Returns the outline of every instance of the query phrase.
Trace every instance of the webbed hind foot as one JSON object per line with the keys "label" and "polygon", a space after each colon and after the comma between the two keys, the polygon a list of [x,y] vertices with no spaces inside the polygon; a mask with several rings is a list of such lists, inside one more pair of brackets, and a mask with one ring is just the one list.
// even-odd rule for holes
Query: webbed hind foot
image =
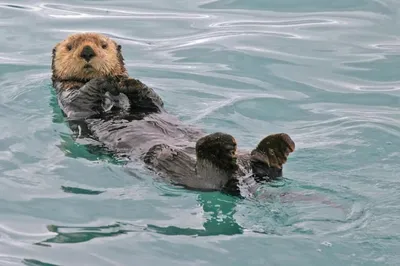
{"label": "webbed hind foot", "polygon": [[236,151],[237,151],[237,144],[235,138],[231,135],[219,132],[217,132],[205,136],[199,139],[196,144],[196,151],[197,161],[202,160],[206,161],[221,170],[227,173],[232,173],[238,170]]}
{"label": "webbed hind foot", "polygon": [[259,142],[257,146],[251,153],[251,165],[253,173],[257,178],[264,179],[273,179],[282,176],[282,170],[283,164],[285,164],[290,153],[294,152],[295,148],[295,144],[288,134],[284,133],[278,133],[269,135]]}
{"label": "webbed hind foot", "polygon": [[239,167],[237,161],[237,144],[235,138],[228,134],[217,132],[205,136],[199,139],[196,144],[196,154],[197,158],[196,165],[196,171],[198,178],[203,180],[202,182],[212,189],[216,189],[232,195],[241,195],[237,184],[238,180],[237,179]]}

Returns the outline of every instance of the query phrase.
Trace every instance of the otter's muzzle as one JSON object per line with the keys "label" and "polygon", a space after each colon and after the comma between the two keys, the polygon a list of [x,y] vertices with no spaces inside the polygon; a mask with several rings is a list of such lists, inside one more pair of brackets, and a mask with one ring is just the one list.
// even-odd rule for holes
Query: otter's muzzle
{"label": "otter's muzzle", "polygon": [[82,50],[80,56],[80,57],[84,59],[88,62],[95,56],[96,56],[96,55],[93,49],[88,45],[86,45]]}

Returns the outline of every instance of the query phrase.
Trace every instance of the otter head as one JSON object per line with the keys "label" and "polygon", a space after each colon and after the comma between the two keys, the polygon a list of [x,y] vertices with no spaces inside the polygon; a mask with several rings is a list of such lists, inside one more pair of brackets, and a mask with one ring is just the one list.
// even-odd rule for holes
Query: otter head
{"label": "otter head", "polygon": [[70,36],[56,45],[53,49],[52,62],[52,76],[53,80],[66,81],[75,81],[86,82],[91,79],[110,76],[123,76],[127,75],[121,52],[121,46],[114,41],[103,35],[95,33],[78,33]]}

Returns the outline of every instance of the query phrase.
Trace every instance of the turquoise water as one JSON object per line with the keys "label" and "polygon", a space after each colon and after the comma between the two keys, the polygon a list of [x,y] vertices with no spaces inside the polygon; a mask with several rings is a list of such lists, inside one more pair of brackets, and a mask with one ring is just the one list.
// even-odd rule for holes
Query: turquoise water
{"label": "turquoise water", "polygon": [[[0,3],[0,163],[0,265],[325,265],[400,265],[400,231],[400,163],[399,54],[400,2],[392,0],[295,0],[147,1],[18,1],[14,0]],[[95,31],[109,34],[122,45],[129,73],[154,88],[163,97],[169,111],[186,121],[203,127],[207,132],[222,131],[234,134],[241,148],[252,148],[262,137],[275,132],[288,132],[295,141],[297,150],[291,155],[284,171],[284,180],[261,189],[271,197],[257,197],[239,200],[216,193],[199,193],[176,188],[157,181],[139,165],[131,172],[111,155],[95,149],[88,144],[74,142],[60,112],[50,84],[50,59],[52,46],[72,32]]]}

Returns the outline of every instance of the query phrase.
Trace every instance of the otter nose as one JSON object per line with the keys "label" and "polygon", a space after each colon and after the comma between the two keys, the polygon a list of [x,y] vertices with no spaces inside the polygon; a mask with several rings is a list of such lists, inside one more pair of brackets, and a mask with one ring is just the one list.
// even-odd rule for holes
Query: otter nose
{"label": "otter nose", "polygon": [[93,49],[88,45],[86,45],[82,50],[80,56],[80,57],[84,58],[88,63],[92,57],[93,58],[96,55]]}

